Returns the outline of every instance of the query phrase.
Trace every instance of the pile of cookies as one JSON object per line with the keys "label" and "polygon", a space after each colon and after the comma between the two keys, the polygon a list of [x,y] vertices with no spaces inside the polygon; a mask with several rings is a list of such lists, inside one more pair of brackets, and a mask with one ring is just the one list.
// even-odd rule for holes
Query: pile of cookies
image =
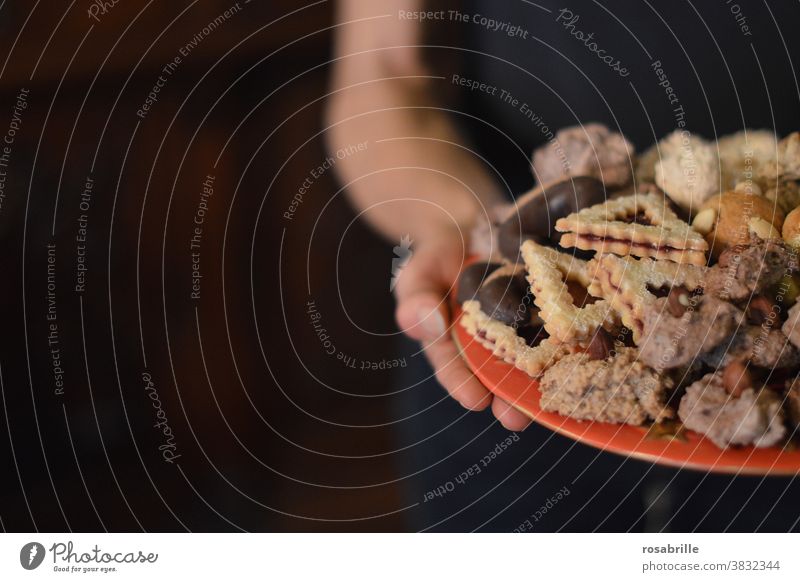
{"label": "pile of cookies", "polygon": [[561,131],[554,142],[534,153],[533,173],[548,180],[497,213],[495,223],[480,228],[482,257],[462,272],[457,297],[463,308],[460,324],[493,354],[538,379],[542,409],[578,419],[638,425],[679,421],[685,428],[702,433],[719,446],[785,446],[800,426],[800,278],[797,255],[800,245],[800,134],[794,133],[779,141],[771,132],[743,131],[711,143],[679,132],[668,137],[636,159],[626,138],[597,125]]}

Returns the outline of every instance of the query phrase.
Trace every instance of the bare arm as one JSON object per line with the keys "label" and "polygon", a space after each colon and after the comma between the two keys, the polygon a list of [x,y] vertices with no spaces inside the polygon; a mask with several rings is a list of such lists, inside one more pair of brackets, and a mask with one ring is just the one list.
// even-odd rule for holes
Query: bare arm
{"label": "bare arm", "polygon": [[494,398],[474,377],[461,358],[448,330],[450,320],[446,297],[462,268],[468,234],[480,211],[501,200],[497,184],[468,146],[436,98],[436,88],[448,80],[431,78],[421,58],[419,20],[403,18],[399,11],[422,11],[423,0],[340,0],[338,8],[332,90],[326,114],[328,146],[333,152],[362,142],[366,147],[337,161],[336,168],[354,204],[372,226],[396,244],[407,234],[414,240],[413,257],[398,277],[396,320],[408,336],[421,341],[438,380],[460,404],[475,411],[491,405],[494,414],[508,429],[519,430],[528,424],[527,418],[499,398]]}
{"label": "bare arm", "polygon": [[339,5],[335,45],[336,63],[333,70],[333,91],[327,112],[329,146],[334,151],[355,142],[368,142],[365,151],[336,163],[354,205],[366,211],[364,218],[394,242],[407,233],[419,242],[443,228],[460,227],[468,232],[482,206],[500,200],[496,183],[476,156],[469,151],[465,140],[456,129],[447,112],[441,110],[434,91],[448,80],[432,79],[423,62],[419,47],[421,27],[419,20],[401,17],[401,13],[422,10],[423,0],[342,0]]}

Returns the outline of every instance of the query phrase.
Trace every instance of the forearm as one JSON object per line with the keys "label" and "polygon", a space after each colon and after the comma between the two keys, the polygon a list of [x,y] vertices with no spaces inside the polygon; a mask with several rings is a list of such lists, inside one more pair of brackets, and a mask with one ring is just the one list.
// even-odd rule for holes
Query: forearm
{"label": "forearm", "polygon": [[[366,144],[358,153],[337,159],[336,168],[350,198],[365,219],[392,241],[409,234],[418,240],[449,226],[469,230],[481,208],[501,200],[496,181],[456,129],[449,114],[441,109],[432,89],[443,80],[429,77],[416,52],[388,47],[387,42],[398,42],[400,47],[412,44],[416,33],[408,23],[391,22],[394,40],[390,34],[366,39],[353,29],[337,42],[337,57],[326,117],[328,148],[335,151],[360,143]],[[344,33],[353,24],[342,24],[340,33]],[[376,29],[370,22],[370,32]]]}

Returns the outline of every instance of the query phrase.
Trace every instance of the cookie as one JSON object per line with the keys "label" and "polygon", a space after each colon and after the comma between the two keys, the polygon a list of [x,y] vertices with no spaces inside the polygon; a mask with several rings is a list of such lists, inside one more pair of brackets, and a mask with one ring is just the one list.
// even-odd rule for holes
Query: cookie
{"label": "cookie", "polygon": [[561,235],[554,230],[556,220],[579,210],[606,200],[606,191],[601,182],[593,177],[580,176],[561,180],[537,187],[518,198],[514,207],[509,209],[506,216],[497,227],[499,249],[504,257],[514,263],[518,260],[521,244],[526,240],[533,240],[541,244],[552,246],[557,245]]}
{"label": "cookie", "polygon": [[721,167],[722,176],[721,189],[726,190],[730,189],[740,182],[753,182],[754,168],[763,164],[774,163],[777,145],[776,135],[772,131],[748,129],[731,134],[723,136],[717,141],[717,149]]}
{"label": "cookie", "polygon": [[758,168],[759,172],[759,176],[771,184],[788,180],[800,180],[800,132],[793,132],[778,142],[777,147],[776,158],[773,163],[765,163]]}
{"label": "cookie", "polygon": [[622,188],[630,183],[635,162],[635,151],[631,143],[620,133],[612,132],[604,125],[593,123],[561,129],[557,132],[554,139],[534,152],[532,162],[534,174],[540,183],[546,183],[572,176],[589,176],[598,179],[610,190]]}
{"label": "cookie", "polygon": [[[724,352],[737,330],[744,320],[745,314],[734,306],[711,296],[692,295],[685,289],[675,287],[669,296],[657,299],[644,307],[642,336],[639,342],[640,356],[642,362],[660,371],[690,366],[699,361],[702,356],[720,346]],[[685,297],[687,301],[681,301],[679,297]]]}
{"label": "cookie", "polygon": [[711,351],[700,358],[705,364],[721,370],[735,360],[750,361],[752,365],[771,370],[785,369],[800,366],[800,352],[780,329],[771,329],[767,326],[745,325]]}
{"label": "cookie", "polygon": [[607,201],[570,215],[556,222],[556,230],[563,233],[560,244],[565,247],[575,247],[585,250],[593,250],[599,253],[612,253],[623,256],[629,254],[641,257],[649,257],[683,263],[702,265],[706,263],[705,251],[709,248],[707,242],[668,207],[668,203],[663,196],[651,192],[647,194],[636,194]]}
{"label": "cookie", "polygon": [[623,324],[632,331],[634,341],[638,343],[643,333],[645,309],[658,299],[657,292],[667,291],[673,287],[682,287],[693,293],[702,286],[706,268],[697,266],[681,264],[667,261],[657,261],[647,258],[639,259],[629,256],[621,257],[611,254],[606,254],[592,261],[596,264],[588,266],[595,277],[589,288],[590,294],[606,299],[620,316]]}
{"label": "cookie", "polygon": [[583,350],[576,344],[559,343],[547,337],[543,331],[538,337],[526,339],[519,335],[517,330],[489,317],[481,311],[480,303],[476,301],[468,301],[463,304],[463,312],[459,322],[478,342],[499,358],[536,378],[540,377],[548,368],[564,357]]}
{"label": "cookie", "polygon": [[672,387],[671,379],[661,376],[638,360],[635,348],[623,347],[606,359],[594,360],[586,353],[570,355],[562,358],[543,374],[540,384],[541,399],[540,404],[543,409],[577,419],[640,425],[649,420],[660,421],[672,417],[675,413],[666,405],[668,392]]}
{"label": "cookie", "polygon": [[800,348],[800,303],[797,303],[788,310],[788,317],[782,326],[782,332],[786,335],[788,339],[795,347]]}
{"label": "cookie", "polygon": [[688,387],[679,404],[678,415],[686,428],[703,434],[718,446],[724,448],[734,445],[753,445],[757,447],[766,447],[774,445],[782,441],[786,433],[780,397],[768,388],[757,389],[751,388],[743,390],[740,396],[735,397],[727,392],[723,378],[723,371],[708,374]]}
{"label": "cookie", "polygon": [[767,199],[774,203],[779,210],[786,215],[790,213],[800,205],[800,185],[794,181],[779,181],[777,184],[763,186],[763,196]]}
{"label": "cookie", "polygon": [[721,254],[717,263],[707,270],[705,281],[705,292],[727,301],[742,302],[760,294],[782,281],[785,275],[797,272],[797,257],[779,240],[756,240],[753,244],[731,247]]}
{"label": "cookie", "polygon": [[795,432],[800,426],[800,378],[795,378],[786,381],[785,386],[786,391],[784,400],[785,400],[787,416],[789,421],[794,428]]}
{"label": "cookie", "polygon": [[647,183],[655,183],[655,164],[661,159],[658,144],[654,144],[637,156],[637,163],[635,171],[635,180],[638,184]]}
{"label": "cookie", "polygon": [[715,145],[686,131],[676,130],[658,143],[660,158],[655,164],[655,183],[677,204],[689,213],[694,213],[706,199],[720,191],[720,167]]}
{"label": "cookie", "polygon": [[536,306],[538,307],[546,330],[556,341],[569,342],[587,341],[598,328],[615,329],[619,323],[619,318],[608,303],[602,300],[578,306],[567,285],[568,281],[576,283],[587,290],[592,283],[593,277],[587,262],[553,249],[539,245],[532,241],[527,241],[523,244],[521,252],[528,271],[528,277]]}

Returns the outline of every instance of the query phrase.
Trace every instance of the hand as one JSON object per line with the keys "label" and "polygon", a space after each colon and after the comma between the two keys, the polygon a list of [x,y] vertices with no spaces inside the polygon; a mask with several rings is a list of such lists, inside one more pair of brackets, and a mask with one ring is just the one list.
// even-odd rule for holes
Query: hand
{"label": "hand", "polygon": [[455,324],[450,319],[446,294],[452,290],[464,261],[465,240],[457,230],[445,230],[419,243],[411,259],[398,276],[396,290],[397,304],[396,317],[399,327],[410,337],[422,343],[426,357],[435,371],[436,378],[454,399],[469,410],[482,410],[491,405],[492,412],[506,429],[521,432],[531,421],[506,401],[491,394],[471,372],[461,357],[451,335],[450,326]]}

